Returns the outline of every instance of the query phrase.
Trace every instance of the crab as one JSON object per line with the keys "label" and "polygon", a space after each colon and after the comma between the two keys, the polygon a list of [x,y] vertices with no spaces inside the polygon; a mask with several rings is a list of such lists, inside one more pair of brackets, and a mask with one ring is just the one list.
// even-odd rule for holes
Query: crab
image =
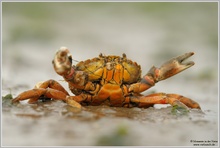
{"label": "crab", "polygon": [[154,105],[155,104],[169,104],[172,106],[179,106],[187,109],[192,108],[201,109],[199,104],[193,100],[184,96],[177,94],[155,93],[148,95],[143,95],[140,93],[150,88],[160,81],[168,78],[179,73],[184,70],[194,65],[193,61],[185,62],[186,59],[195,54],[192,52],[186,53],[180,56],[178,56],[166,62],[159,68],[154,66],[141,78],[141,67],[137,63],[127,59],[126,54],[123,54],[122,57],[113,55],[107,56],[101,54],[97,57],[80,62],[76,65],[72,65],[72,56],[68,48],[62,46],[56,53],[52,63],[56,73],[63,77],[68,84],[70,90],[74,95],[71,96],[57,81],[51,79],[37,84],[34,89],[23,92],[13,99],[12,102],[17,102],[29,99],[27,103],[34,103],[43,98],[49,98],[53,100],[62,100],[71,106],[79,108],[83,106],[90,105],[96,106],[101,105],[105,105],[117,107],[135,107],[146,108]]}

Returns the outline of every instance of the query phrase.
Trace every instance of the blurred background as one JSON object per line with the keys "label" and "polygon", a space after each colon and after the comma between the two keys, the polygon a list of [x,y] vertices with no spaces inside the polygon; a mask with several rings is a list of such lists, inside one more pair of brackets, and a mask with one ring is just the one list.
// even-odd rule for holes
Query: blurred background
{"label": "blurred background", "polygon": [[[72,54],[73,59],[79,61],[95,57],[102,53],[105,55],[121,55],[125,52],[128,58],[139,63],[142,67],[142,76],[154,65],[158,67],[166,61],[173,57],[189,52],[195,52],[195,55],[189,59],[195,62],[195,65],[189,69],[165,81],[160,82],[154,87],[143,93],[156,92],[161,92],[182,94],[191,98],[200,103],[203,110],[207,112],[207,118],[217,122],[218,102],[218,2],[2,2],[2,96],[10,93],[14,96],[25,90],[33,88],[37,82],[50,79],[63,80],[54,71],[51,63],[56,51],[62,46],[68,47]],[[17,134],[9,134],[8,130],[13,126],[7,123],[12,123],[11,114],[6,114],[3,123],[3,144],[8,145],[27,145],[21,140],[11,144],[10,137]],[[66,82],[58,81],[66,88],[68,88]],[[152,145],[164,145],[167,143],[154,143]],[[44,145],[54,145],[47,141]],[[186,145],[190,142],[180,143],[176,144]],[[20,120],[16,118],[12,121]],[[29,145],[34,145],[31,141]],[[88,145],[92,144],[88,141]]]}

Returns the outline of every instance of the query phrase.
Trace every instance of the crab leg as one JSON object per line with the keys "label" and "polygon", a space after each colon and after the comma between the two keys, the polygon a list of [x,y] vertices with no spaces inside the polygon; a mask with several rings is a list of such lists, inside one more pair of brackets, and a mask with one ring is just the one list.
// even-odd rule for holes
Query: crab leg
{"label": "crab leg", "polygon": [[82,106],[74,100],[70,101],[69,100],[69,95],[67,91],[57,82],[54,80],[49,80],[41,83],[39,83],[37,84],[34,89],[29,90],[24,92],[20,94],[15,98],[11,101],[14,102],[16,102],[29,99],[28,103],[34,103],[42,96],[49,98],[52,98],[56,100],[62,100],[68,102],[69,105],[79,108]]}
{"label": "crab leg", "polygon": [[143,96],[131,97],[130,100],[132,102],[134,102],[138,104],[138,107],[147,107],[151,106],[155,104],[168,104],[173,105],[171,106],[178,105],[180,107],[182,107],[188,109],[188,107],[190,108],[194,108],[201,109],[198,103],[186,97],[176,94],[172,94],[158,93],[154,93],[156,94],[146,95],[148,96]]}
{"label": "crab leg", "polygon": [[69,95],[67,91],[63,88],[64,87],[60,85],[57,81],[51,79],[43,82],[40,82],[35,85],[35,88],[50,88],[55,89],[61,91],[67,95]]}
{"label": "crab leg", "polygon": [[49,88],[43,89],[45,88],[36,88],[34,89],[30,89],[32,90],[25,91],[17,96],[17,97],[12,100],[12,102],[16,102],[24,100],[31,98],[41,98],[39,97],[43,96],[50,98],[53,98],[59,100],[64,100],[64,102],[67,95],[64,93],[60,91],[53,89]]}
{"label": "crab leg", "polygon": [[187,58],[191,57],[194,53],[192,52],[190,52],[174,58],[164,63],[160,68],[156,68],[154,65],[142,79],[140,82],[130,85],[129,90],[129,92],[132,92],[139,93],[144,91],[155,85],[157,82],[168,78],[179,73],[184,70],[194,65],[194,62],[190,61],[188,62],[184,62]]}

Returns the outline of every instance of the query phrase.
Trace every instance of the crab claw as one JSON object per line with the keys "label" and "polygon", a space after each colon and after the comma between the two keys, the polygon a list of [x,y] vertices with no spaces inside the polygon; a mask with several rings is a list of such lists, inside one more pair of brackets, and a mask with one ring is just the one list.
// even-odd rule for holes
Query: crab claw
{"label": "crab claw", "polygon": [[72,57],[68,49],[69,48],[63,47],[61,47],[56,53],[53,61],[52,61],[54,68],[57,74],[58,73],[59,75],[63,75],[62,76],[67,74],[71,72],[72,62]]}
{"label": "crab claw", "polygon": [[163,80],[168,78],[179,73],[184,70],[194,65],[194,62],[193,61],[185,62],[185,60],[192,56],[193,54],[194,56],[194,52],[188,52],[190,53],[186,53],[180,56],[174,58],[168,61],[161,66],[158,70],[156,76],[157,74],[157,81]]}

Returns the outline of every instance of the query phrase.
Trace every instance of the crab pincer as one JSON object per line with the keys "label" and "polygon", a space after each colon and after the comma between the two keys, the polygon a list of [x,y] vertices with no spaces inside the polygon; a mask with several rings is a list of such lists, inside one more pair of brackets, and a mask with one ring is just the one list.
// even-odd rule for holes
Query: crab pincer
{"label": "crab pincer", "polygon": [[174,58],[164,63],[158,70],[158,74],[157,81],[163,80],[168,78],[181,72],[184,70],[188,69],[189,68],[194,65],[194,62],[192,61],[185,62],[185,60],[192,56],[193,54],[194,56],[194,52],[188,52],[190,53],[186,53],[180,56]]}
{"label": "crab pincer", "polygon": [[57,74],[62,75],[66,75],[71,72],[72,62],[72,57],[69,51],[66,47],[61,47],[56,53],[54,58],[52,62],[55,70]]}

